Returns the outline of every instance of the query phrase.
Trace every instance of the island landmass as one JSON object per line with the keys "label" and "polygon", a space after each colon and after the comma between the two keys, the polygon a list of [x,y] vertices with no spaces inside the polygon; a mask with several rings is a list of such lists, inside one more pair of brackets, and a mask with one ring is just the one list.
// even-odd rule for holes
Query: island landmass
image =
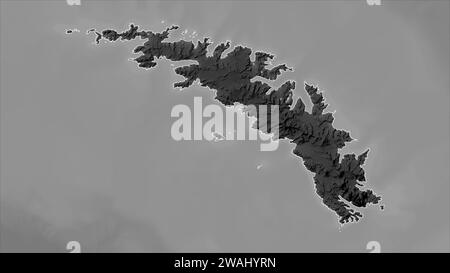
{"label": "island landmass", "polygon": [[[255,52],[253,62],[251,58],[252,51],[249,47],[237,46],[223,58],[222,53],[230,48],[230,42],[222,43],[216,46],[211,56],[207,56],[207,50],[210,43],[208,37],[196,44],[190,41],[163,42],[168,38],[170,31],[178,29],[178,26],[172,26],[159,33],[148,31],[139,31],[137,26],[130,24],[129,29],[120,33],[115,30],[109,29],[99,32],[94,29],[88,30],[96,34],[95,40],[97,44],[103,39],[113,42],[119,40],[131,40],[139,38],[147,41],[133,49],[134,53],[141,55],[133,59],[141,68],[150,69],[157,65],[156,60],[163,57],[171,61],[193,60],[195,64],[175,68],[175,73],[185,77],[184,81],[174,83],[174,87],[182,89],[191,86],[197,79],[201,85],[215,91],[215,99],[227,107],[235,104],[252,105],[258,109],[260,105],[275,105],[279,107],[278,139],[286,139],[295,144],[293,154],[301,158],[306,169],[314,174],[313,178],[317,195],[321,198],[324,205],[336,213],[341,224],[360,220],[363,216],[360,212],[351,208],[349,204],[360,208],[372,204],[378,204],[382,198],[369,189],[362,190],[363,184],[366,180],[363,165],[368,155],[369,149],[359,155],[351,154],[339,155],[338,150],[344,147],[345,143],[353,140],[347,131],[335,129],[332,125],[334,118],[331,112],[323,113],[327,106],[321,92],[316,87],[305,82],[303,86],[313,105],[311,112],[306,111],[304,102],[299,97],[293,107],[293,91],[296,86],[295,81],[287,81],[275,90],[265,82],[251,80],[258,76],[268,80],[276,80],[281,73],[292,69],[283,64],[267,69],[267,62],[275,56],[264,52]],[[266,128],[257,128],[265,133],[271,133],[270,126]]]}

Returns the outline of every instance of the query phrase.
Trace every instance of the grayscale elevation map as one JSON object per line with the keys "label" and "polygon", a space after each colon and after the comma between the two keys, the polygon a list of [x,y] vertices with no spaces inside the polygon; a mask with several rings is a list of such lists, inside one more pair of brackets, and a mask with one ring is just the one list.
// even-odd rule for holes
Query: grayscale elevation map
{"label": "grayscale elevation map", "polygon": [[0,252],[383,252],[450,252],[450,1],[442,0],[231,1],[59,0],[1,0],[0,5]]}

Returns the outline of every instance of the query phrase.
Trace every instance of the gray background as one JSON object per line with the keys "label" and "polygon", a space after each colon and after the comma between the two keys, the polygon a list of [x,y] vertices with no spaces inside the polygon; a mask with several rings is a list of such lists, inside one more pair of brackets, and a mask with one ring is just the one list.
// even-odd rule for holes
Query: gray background
{"label": "gray background", "polygon": [[[366,252],[366,242],[373,240],[380,241],[382,251],[449,251],[449,1],[382,1],[382,6],[368,6],[365,1],[213,1],[82,1],[81,6],[68,6],[65,1],[9,1],[1,0],[1,192],[0,251],[51,251],[64,252],[67,241],[78,240],[84,251],[347,251]],[[126,59],[133,57],[132,50],[140,42],[93,44],[94,35],[88,37],[83,33],[88,28],[125,30],[131,22],[153,31],[160,31],[172,23],[182,26],[170,39],[180,40],[182,30],[197,31],[199,40],[206,36],[217,42],[228,40],[277,55],[273,63],[286,63],[296,69],[272,85],[277,86],[289,79],[319,84],[332,111],[336,110],[334,127],[348,130],[356,140],[342,151],[359,153],[368,147],[372,149],[365,166],[369,186],[384,197],[385,212],[373,207],[363,210],[365,218],[358,223],[340,228],[334,213],[324,207],[314,191],[311,176],[292,153],[293,145],[283,142],[276,152],[259,152],[259,142],[174,142],[170,136],[170,110],[178,103],[193,105],[193,96],[203,96],[204,104],[213,103],[213,93],[196,85],[182,92],[172,89],[172,83],[181,79],[166,60],[151,71],[144,71]],[[82,32],[65,36],[65,28],[78,28]],[[297,88],[296,95],[307,101],[302,88]]]}

